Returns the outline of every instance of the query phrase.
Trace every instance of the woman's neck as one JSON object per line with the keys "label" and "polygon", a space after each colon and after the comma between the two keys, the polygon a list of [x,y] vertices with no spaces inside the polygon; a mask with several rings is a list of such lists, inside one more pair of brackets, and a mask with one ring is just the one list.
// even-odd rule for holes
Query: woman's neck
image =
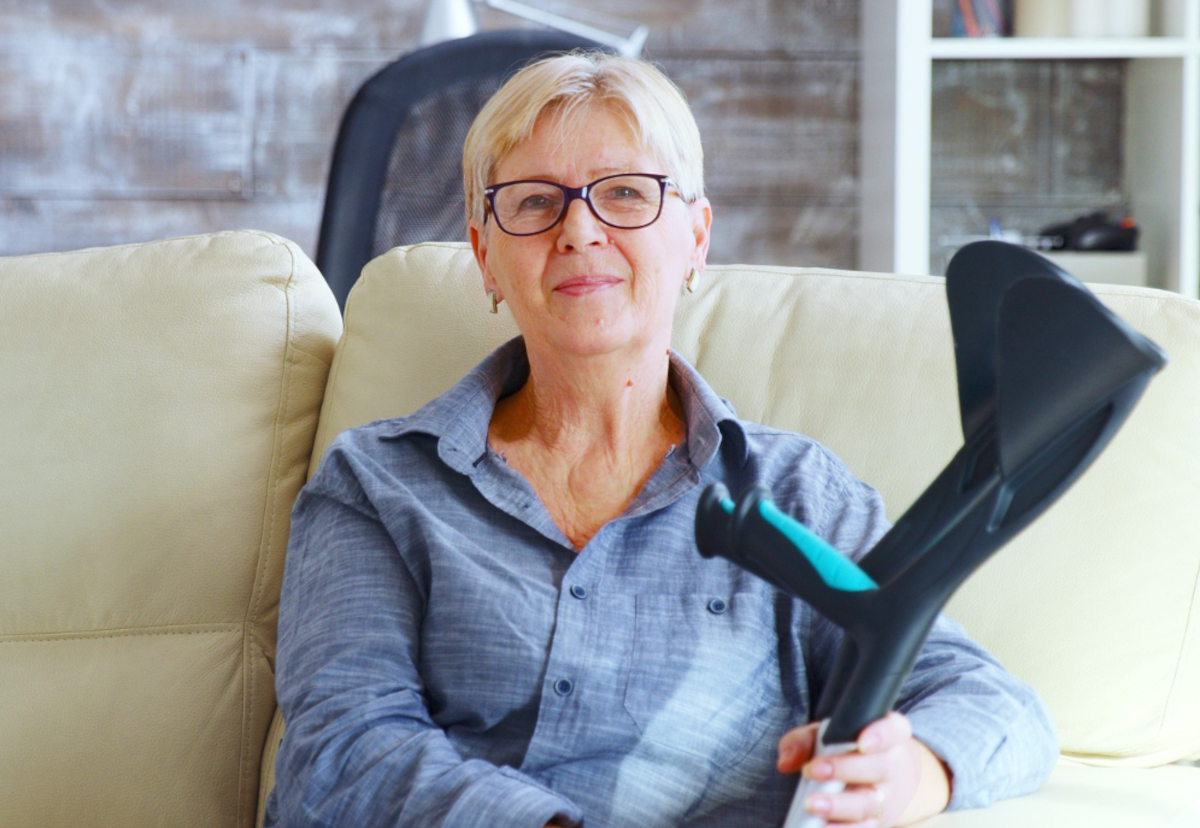
{"label": "woman's neck", "polygon": [[664,346],[655,353],[629,362],[601,356],[575,361],[557,358],[546,364],[530,354],[530,377],[522,388],[497,404],[489,429],[491,448],[504,454],[508,464],[528,480],[553,520],[578,552],[605,524],[623,513],[652,475],[670,448],[683,440],[685,433],[681,403],[669,386],[669,350]]}
{"label": "woman's neck", "polygon": [[669,386],[669,349],[665,347],[653,353],[644,353],[634,360],[618,354],[572,359],[558,358],[540,361],[537,354],[530,353],[530,375],[524,387],[498,404],[493,420],[492,436],[501,444],[525,443],[564,457],[581,457],[597,451],[616,456],[655,449],[665,441],[678,442],[683,434],[681,406]]}

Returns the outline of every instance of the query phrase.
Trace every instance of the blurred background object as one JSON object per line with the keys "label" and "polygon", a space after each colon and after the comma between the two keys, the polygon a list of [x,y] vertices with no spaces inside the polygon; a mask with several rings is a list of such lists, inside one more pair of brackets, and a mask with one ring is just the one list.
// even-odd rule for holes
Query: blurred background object
{"label": "blurred background object", "polygon": [[520,19],[587,39],[629,57],[640,57],[649,31],[645,25],[625,24],[632,31],[627,37],[616,34],[609,30],[620,21],[611,21],[607,29],[515,0],[428,0],[420,37],[420,46],[425,47],[448,40],[473,35],[479,30],[471,4],[480,4],[504,12]]}
{"label": "blurred background object", "polygon": [[1012,33],[1019,37],[1143,37],[1149,35],[1151,28],[1151,0],[1014,0],[1012,24]]}
{"label": "blurred background object", "polygon": [[1008,0],[957,0],[953,15],[951,34],[956,37],[989,37],[1006,36],[1011,34],[1011,13]]}
{"label": "blurred background object", "polygon": [[1020,37],[1064,37],[1070,33],[1071,10],[1071,0],[1014,0],[1012,27],[1014,35]]}
{"label": "blurred background object", "polygon": [[1135,220],[1128,216],[1115,220],[1103,212],[1095,212],[1064,222],[1055,223],[1041,229],[1038,235],[1052,240],[1050,247],[1055,250],[1093,251],[1132,251],[1137,249],[1139,230]]}
{"label": "blurred background object", "polygon": [[1071,0],[1071,35],[1075,37],[1141,37],[1149,34],[1150,22],[1150,0]]}

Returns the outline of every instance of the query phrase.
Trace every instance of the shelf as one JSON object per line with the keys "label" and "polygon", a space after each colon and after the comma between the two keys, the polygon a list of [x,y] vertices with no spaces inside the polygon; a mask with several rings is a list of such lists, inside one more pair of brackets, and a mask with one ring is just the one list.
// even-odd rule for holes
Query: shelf
{"label": "shelf", "polygon": [[1195,0],[1155,0],[1154,29],[1178,35],[1134,38],[955,38],[931,36],[932,0],[884,0],[862,4],[862,74],[860,100],[859,268],[886,272],[923,273],[931,272],[931,180],[936,171],[931,156],[933,67],[956,61],[1013,61],[1128,60],[1122,98],[1122,192],[1142,228],[1141,248],[1145,255],[1148,284],[1200,296],[1200,3]]}
{"label": "shelf", "polygon": [[1141,38],[1031,38],[985,37],[981,38],[932,38],[929,42],[929,56],[936,60],[1101,59],[1180,58],[1199,53],[1196,42],[1182,38],[1151,37]]}

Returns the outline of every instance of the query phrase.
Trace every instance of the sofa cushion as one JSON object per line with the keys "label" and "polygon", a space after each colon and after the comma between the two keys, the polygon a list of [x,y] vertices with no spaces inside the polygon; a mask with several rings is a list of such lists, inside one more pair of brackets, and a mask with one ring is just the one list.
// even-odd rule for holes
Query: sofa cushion
{"label": "sofa cushion", "polygon": [[0,821],[6,826],[252,825],[255,815],[262,744],[274,709],[273,668],[276,614],[291,503],[304,477],[333,349],[341,326],[337,305],[317,270],[296,246],[275,236],[246,232],[0,260],[0,670],[5,695],[0,705]]}
{"label": "sofa cushion", "polygon": [[[1103,301],[1165,348],[1172,360],[1107,451],[1051,511],[976,573],[951,603],[950,612],[1010,668],[1042,692],[1057,719],[1064,752],[1087,762],[1152,765],[1200,755],[1200,593],[1200,522],[1192,516],[1200,495],[1200,430],[1193,427],[1200,404],[1200,303],[1173,294],[1139,288],[1095,287]],[[711,266],[698,293],[681,299],[673,343],[746,418],[808,433],[828,445],[862,478],[881,489],[896,518],[961,446],[954,364],[943,283],[940,279],[796,268]],[[485,354],[517,332],[506,309],[491,317],[473,256],[466,244],[430,243],[391,251],[370,263],[348,299],[345,329],[324,403],[313,463],[340,429],[410,412],[453,384]]]}

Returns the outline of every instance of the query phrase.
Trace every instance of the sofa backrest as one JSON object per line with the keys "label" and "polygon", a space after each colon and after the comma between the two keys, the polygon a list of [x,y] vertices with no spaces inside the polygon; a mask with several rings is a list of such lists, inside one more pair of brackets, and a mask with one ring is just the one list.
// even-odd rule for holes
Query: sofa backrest
{"label": "sofa backrest", "polygon": [[256,816],[261,753],[274,707],[273,664],[277,605],[291,504],[304,478],[329,365],[342,326],[336,302],[317,270],[294,244],[262,233],[230,233],[105,249],[0,259],[0,823],[9,828],[64,826],[251,826]]}
{"label": "sofa backrest", "polygon": [[[1090,762],[1152,765],[1200,755],[1200,524],[1195,515],[1200,494],[1200,303],[1173,294],[1139,288],[1095,287],[1102,300],[1167,350],[1172,360],[1107,451],[1053,509],[976,573],[952,601],[948,612],[1046,698],[1056,717],[1065,754]],[[858,476],[882,490],[895,519],[961,446],[955,373],[943,283],[940,279],[796,268],[710,266],[698,293],[681,298],[673,344],[745,418],[811,434],[838,454]],[[472,255],[466,244],[433,243],[395,249],[370,263],[348,299],[345,332],[334,361],[313,456],[313,466],[338,431],[376,419],[409,413],[445,389],[517,330],[505,308],[491,317]]]}

